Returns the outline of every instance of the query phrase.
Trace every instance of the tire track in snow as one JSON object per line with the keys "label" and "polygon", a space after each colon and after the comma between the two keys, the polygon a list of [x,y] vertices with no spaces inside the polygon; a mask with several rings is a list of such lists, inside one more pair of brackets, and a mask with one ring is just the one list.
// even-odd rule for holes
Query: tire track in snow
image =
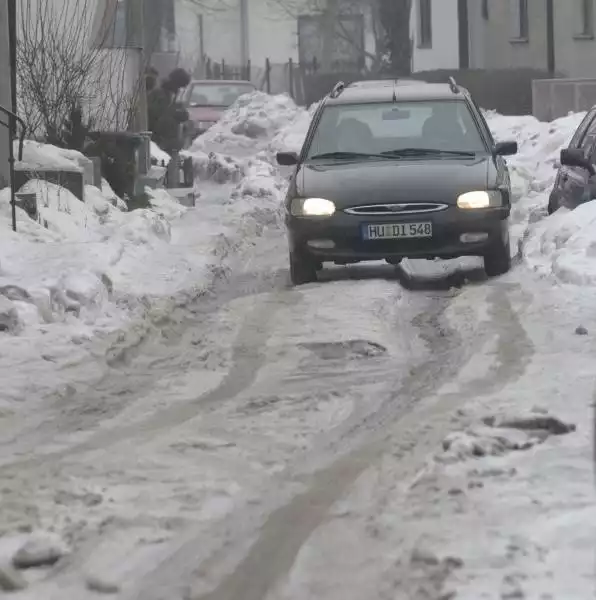
{"label": "tire track in snow", "polygon": [[[383,410],[371,416],[359,425],[348,426],[345,435],[359,431],[365,431],[367,439],[357,447],[307,477],[308,487],[304,492],[294,496],[286,504],[273,509],[261,524],[256,540],[248,551],[212,591],[200,591],[190,596],[193,600],[264,600],[275,584],[290,571],[301,548],[315,530],[324,522],[331,507],[342,497],[361,474],[389,450],[403,458],[402,468],[395,476],[404,481],[414,478],[430,452],[437,447],[451,424],[451,417],[456,407],[478,394],[492,393],[523,374],[533,352],[533,348],[508,300],[506,288],[498,283],[490,285],[488,298],[492,320],[489,329],[498,336],[496,363],[489,373],[467,383],[457,393],[437,394],[442,385],[454,378],[467,361],[456,333],[444,321],[443,314],[449,303],[439,300],[431,313],[421,316],[418,324],[421,334],[434,349],[428,362],[413,370],[402,386],[399,394],[409,399],[398,411],[395,403],[387,402]],[[235,530],[227,523],[227,540],[223,548],[199,565],[195,562],[200,554],[196,548],[204,545],[204,539],[191,541],[185,544],[173,555],[135,591],[134,600],[163,600],[171,597],[182,581],[201,579],[200,575],[230,570],[229,559]],[[239,525],[256,520],[245,513],[239,516]],[[291,473],[284,473],[286,479],[299,476],[300,466],[295,466]],[[312,458],[321,457],[319,448]]]}
{"label": "tire track in snow", "polygon": [[[258,303],[245,316],[232,348],[231,362],[224,378],[218,386],[192,401],[158,411],[144,421],[96,433],[89,440],[52,452],[42,452],[29,458],[13,461],[0,466],[0,472],[37,466],[84,452],[98,450],[134,438],[142,438],[184,423],[210,406],[232,399],[252,385],[264,363],[265,357],[263,350],[270,335],[269,325],[275,313],[300,299],[300,293],[287,290],[286,272],[273,274],[262,282],[249,274],[215,292],[211,301],[195,311],[200,315],[211,314],[236,299],[262,294],[264,298],[257,298]],[[138,390],[130,390],[130,372],[126,372],[114,382],[106,378],[100,392],[107,397],[118,396],[118,406],[99,414],[92,409],[102,400],[93,394],[81,405],[76,407],[76,415],[70,419],[68,430],[88,429],[115,415],[130,402],[130,392],[136,398],[147,392],[151,385],[158,377],[155,373],[144,374],[145,384]],[[34,431],[30,440],[24,440],[19,449],[19,454],[32,453],[44,443],[50,442],[58,434],[64,431],[64,413],[56,423],[50,423],[48,432]],[[180,331],[196,322],[196,316],[189,318],[188,313],[193,310],[189,306],[185,312],[186,319],[176,321],[172,328]],[[171,351],[176,356],[180,355],[180,348],[176,345]],[[125,394],[118,394],[120,388]]]}

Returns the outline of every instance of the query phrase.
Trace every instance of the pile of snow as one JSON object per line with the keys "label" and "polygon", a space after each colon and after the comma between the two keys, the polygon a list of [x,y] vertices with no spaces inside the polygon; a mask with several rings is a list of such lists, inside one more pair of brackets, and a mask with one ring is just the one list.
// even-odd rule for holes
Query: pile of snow
{"label": "pile of snow", "polygon": [[[159,211],[160,205],[167,205],[163,197],[156,198],[157,210],[144,209],[125,213],[121,201],[115,206],[112,191],[86,186],[85,203],[63,188],[41,180],[33,180],[24,185],[24,191],[37,193],[40,222],[35,221],[17,207],[17,233],[11,231],[10,191],[6,189],[0,191],[0,227],[4,230],[0,247],[0,294],[4,322],[10,324],[3,328],[15,333],[24,332],[31,328],[43,331],[49,324],[68,323],[75,317],[91,336],[100,329],[121,323],[125,315],[119,308],[116,300],[119,295],[134,296],[136,282],[122,277],[122,269],[128,275],[135,271],[130,265],[131,256],[147,255],[171,240],[170,223]],[[172,198],[168,201],[178,209],[169,214],[181,214]],[[116,317],[115,323],[110,323],[110,317]]]}
{"label": "pile of snow", "polygon": [[[278,169],[275,157],[277,151],[288,150],[288,143],[295,150],[299,150],[307,130],[312,112],[297,106],[288,95],[270,96],[261,92],[255,92],[241,97],[207,133],[196,139],[189,151],[183,154],[192,157],[197,181],[231,186],[229,199],[223,203],[234,212],[244,231],[248,228],[250,235],[259,235],[269,226],[280,226],[282,201],[288,184],[287,178]],[[216,152],[214,148],[225,150]]]}
{"label": "pile of snow", "polygon": [[285,94],[273,96],[258,91],[253,93],[241,96],[223,115],[221,119],[204,134],[195,140],[190,151],[203,151],[214,145],[220,145],[230,148],[236,147],[253,149],[258,148],[259,144],[266,145],[277,135],[288,128],[294,122],[304,118],[305,110],[297,106],[293,100]]}
{"label": "pile of snow", "polygon": [[499,141],[517,140],[519,149],[518,154],[507,159],[511,172],[514,195],[518,198],[529,195],[540,196],[544,193],[550,191],[556,175],[555,166],[559,160],[560,150],[567,146],[575,130],[584,117],[586,113],[575,113],[551,122],[542,122],[531,116],[503,116],[490,111],[486,115],[488,124],[495,138]]}
{"label": "pile of snow", "polygon": [[195,178],[201,181],[208,181],[219,184],[232,183],[237,183],[241,180],[245,173],[245,162],[231,156],[215,152],[205,152],[196,150],[191,153],[186,154],[192,156]]}
{"label": "pile of snow", "polygon": [[[85,185],[84,203],[63,187],[41,180],[30,180],[20,191],[36,194],[39,217],[36,222],[17,207],[17,233],[12,231],[10,189],[0,190],[0,227],[2,231],[0,252],[0,329],[16,333],[46,331],[48,326],[59,324],[76,326],[90,336],[119,326],[139,304],[148,287],[155,293],[157,286],[147,286],[147,282],[136,276],[138,264],[157,254],[163,264],[172,242],[172,223],[182,218],[187,210],[163,190],[148,190],[151,207],[128,212],[125,204],[104,181],[101,189]],[[81,153],[35,142],[26,142],[23,163],[38,168],[80,169],[87,159]],[[152,258],[148,263],[156,270],[161,263]],[[174,289],[161,288],[161,294],[168,297]],[[179,261],[179,257],[172,257],[171,262]]]}
{"label": "pile of snow", "polygon": [[525,260],[535,271],[545,276],[553,275],[562,282],[579,285],[596,285],[596,200],[581,205],[573,211],[561,209],[551,216],[535,225],[528,236],[524,248]]}
{"label": "pile of snow", "polygon": [[[84,167],[90,160],[78,151],[60,148],[47,144],[30,140],[24,140],[22,161],[17,161],[16,166],[22,169],[36,170],[47,169],[58,169],[70,171],[82,171]],[[18,142],[14,141],[15,158],[17,156],[18,150]]]}
{"label": "pile of snow", "polygon": [[572,211],[561,209],[550,217],[546,216],[548,198],[555,180],[561,149],[565,148],[585,115],[581,112],[557,119],[549,123],[541,122],[533,117],[506,117],[492,113],[487,115],[488,122],[496,138],[500,140],[516,139],[519,146],[519,154],[507,159],[511,170],[515,201],[512,213],[514,237],[523,237],[523,255],[526,262],[531,268],[543,276],[553,276],[563,283],[582,285],[596,285],[596,202],[589,202]]}
{"label": "pile of snow", "polygon": [[527,450],[538,444],[544,442],[550,435],[561,435],[570,433],[576,430],[575,424],[567,423],[543,410],[536,409],[525,415],[492,415],[484,419],[482,425],[449,434],[443,442],[443,453],[437,457],[440,462],[457,462],[475,457],[500,456],[512,451]]}

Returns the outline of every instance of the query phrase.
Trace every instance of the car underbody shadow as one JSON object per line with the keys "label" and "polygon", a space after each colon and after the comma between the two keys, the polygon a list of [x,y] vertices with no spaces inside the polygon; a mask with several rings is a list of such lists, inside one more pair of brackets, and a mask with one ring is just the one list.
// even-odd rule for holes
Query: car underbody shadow
{"label": "car underbody shadow", "polygon": [[406,261],[398,266],[393,266],[382,263],[365,263],[340,267],[328,267],[319,272],[319,283],[352,280],[366,280],[377,279],[391,281],[396,281],[404,288],[411,291],[447,291],[454,288],[460,288],[467,284],[476,284],[484,282],[488,279],[483,267],[478,264],[460,264],[453,261]]}

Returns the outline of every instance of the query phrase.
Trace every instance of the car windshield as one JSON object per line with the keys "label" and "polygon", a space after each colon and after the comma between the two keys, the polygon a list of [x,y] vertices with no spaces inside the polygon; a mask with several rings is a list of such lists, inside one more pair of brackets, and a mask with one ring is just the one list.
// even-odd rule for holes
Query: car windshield
{"label": "car windshield", "polygon": [[373,158],[406,156],[411,157],[433,155],[435,150],[437,155],[466,156],[487,152],[486,146],[466,102],[450,100],[434,100],[391,103],[352,104],[328,106],[324,110],[308,151],[307,159],[327,158],[363,160]]}
{"label": "car windshield", "polygon": [[227,107],[231,105],[241,96],[255,90],[254,86],[248,83],[243,84],[237,83],[224,84],[214,83],[198,83],[196,84],[191,84],[191,88],[188,97],[188,102],[189,106],[210,106]]}

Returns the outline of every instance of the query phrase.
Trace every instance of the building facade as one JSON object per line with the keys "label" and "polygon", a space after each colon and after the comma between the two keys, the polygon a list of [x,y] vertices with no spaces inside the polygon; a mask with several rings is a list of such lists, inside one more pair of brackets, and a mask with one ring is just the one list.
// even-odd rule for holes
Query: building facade
{"label": "building facade", "polygon": [[460,21],[458,8],[459,0],[412,0],[410,21],[411,55],[411,71],[416,72],[437,69],[456,69],[461,67],[460,50]]}
{"label": "building facade", "polygon": [[481,69],[528,68],[548,71],[572,78],[596,78],[596,19],[595,0],[412,0],[411,26],[412,50],[412,66],[414,71],[444,68],[476,68]]}
{"label": "building facade", "polygon": [[523,67],[543,69],[571,78],[596,78],[596,62],[595,15],[594,0],[572,0],[563,2],[555,0],[481,0],[486,9],[483,15],[476,11],[470,21],[471,54],[477,63],[473,66],[492,68]]}

